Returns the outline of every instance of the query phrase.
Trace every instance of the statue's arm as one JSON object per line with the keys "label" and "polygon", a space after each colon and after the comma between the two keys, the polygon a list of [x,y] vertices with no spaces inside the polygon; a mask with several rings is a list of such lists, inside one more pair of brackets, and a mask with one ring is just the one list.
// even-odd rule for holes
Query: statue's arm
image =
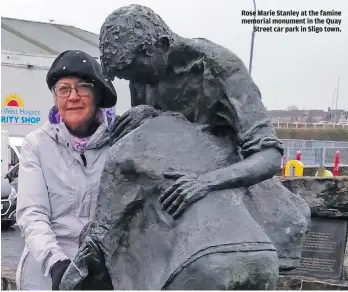
{"label": "statue's arm", "polygon": [[223,119],[228,126],[236,133],[238,143],[241,149],[241,152],[244,159],[226,168],[217,170],[203,175],[204,180],[211,184],[213,189],[220,189],[240,187],[247,187],[272,177],[279,172],[281,162],[281,158],[284,150],[281,142],[277,137],[274,129],[261,100],[261,95],[258,88],[244,68],[246,67],[241,62],[234,64],[240,66],[239,70],[231,70],[232,74],[226,78],[219,77],[215,78],[216,82],[220,84],[222,111],[218,112],[219,118]]}
{"label": "statue's arm", "polygon": [[210,172],[201,176],[202,180],[211,186],[210,190],[215,190],[231,188],[246,187],[253,185],[273,177],[279,171],[281,158],[280,152],[276,149],[272,148],[267,148],[251,155],[245,159],[228,167]]}

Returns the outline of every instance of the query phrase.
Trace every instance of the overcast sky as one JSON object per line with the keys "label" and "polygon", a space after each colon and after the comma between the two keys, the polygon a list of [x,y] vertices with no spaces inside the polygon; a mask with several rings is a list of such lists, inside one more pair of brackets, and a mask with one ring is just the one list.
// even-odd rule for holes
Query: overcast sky
{"label": "overcast sky", "polygon": [[[256,0],[257,9],[288,10],[338,10],[342,11],[341,33],[277,33],[273,32],[256,33],[255,39],[252,77],[261,90],[264,103],[269,109],[286,109],[289,105],[296,104],[299,108],[312,109],[325,109],[332,104],[334,90],[340,78],[338,108],[348,109],[348,0]],[[241,10],[253,10],[253,0],[216,0],[212,1],[192,0],[178,0],[174,1],[152,0],[145,1],[107,0],[90,1],[82,0],[61,0],[57,1],[37,0],[12,0],[10,1],[1,1],[1,16],[40,21],[52,19],[57,23],[71,25],[97,33],[106,17],[114,10],[122,6],[135,3],[148,6],[161,16],[176,33],[185,37],[204,37],[228,48],[239,56],[248,67],[252,25],[241,25]]]}

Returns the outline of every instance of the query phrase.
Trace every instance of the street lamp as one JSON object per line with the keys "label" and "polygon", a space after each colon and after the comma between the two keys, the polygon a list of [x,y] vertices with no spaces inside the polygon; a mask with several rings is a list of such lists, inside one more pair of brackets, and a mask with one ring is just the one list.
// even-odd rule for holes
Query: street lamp
{"label": "street lamp", "polygon": [[339,77],[338,79],[338,85],[336,89],[337,89],[336,94],[336,102],[334,116],[334,123],[336,123],[337,108],[338,104],[338,98],[339,84]]}
{"label": "street lamp", "polygon": [[331,117],[330,121],[333,122],[333,118],[334,106],[335,97],[335,93],[337,89],[336,87],[333,92],[332,104],[331,111],[330,115]]}
{"label": "street lamp", "polygon": [[249,66],[249,73],[251,76],[252,66],[253,52],[254,46],[255,30],[254,32],[256,17],[256,5],[255,0],[253,0],[254,8],[254,20],[252,32],[251,43],[250,53]]}

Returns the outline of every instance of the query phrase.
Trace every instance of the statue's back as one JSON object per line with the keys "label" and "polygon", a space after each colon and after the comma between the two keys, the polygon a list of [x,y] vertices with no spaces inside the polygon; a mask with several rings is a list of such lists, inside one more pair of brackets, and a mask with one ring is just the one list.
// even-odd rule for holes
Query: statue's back
{"label": "statue's back", "polygon": [[[160,289],[168,284],[186,267],[198,259],[210,254],[261,251],[276,251],[270,240],[258,224],[254,221],[244,205],[243,200],[245,189],[237,189],[212,192],[189,208],[178,220],[174,220],[161,209],[158,199],[162,192],[173,183],[173,180],[164,179],[163,172],[173,170],[199,174],[230,165],[238,160],[238,155],[231,150],[230,142],[216,137],[204,131],[197,125],[177,117],[165,115],[153,119],[118,141],[110,150],[110,158],[102,175],[100,193],[95,217],[89,231],[90,236],[101,245],[106,257],[106,265],[112,278],[114,289]],[[117,245],[115,239],[121,239]]]}

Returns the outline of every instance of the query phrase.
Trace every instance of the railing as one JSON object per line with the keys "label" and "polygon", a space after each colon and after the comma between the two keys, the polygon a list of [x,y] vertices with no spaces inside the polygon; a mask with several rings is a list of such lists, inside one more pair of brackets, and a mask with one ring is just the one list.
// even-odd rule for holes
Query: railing
{"label": "railing", "polygon": [[301,128],[309,128],[307,129],[314,128],[322,128],[320,129],[327,128],[347,128],[348,130],[348,124],[335,124],[327,123],[329,124],[310,123],[293,123],[279,122],[275,122],[273,123],[272,123],[275,128],[292,128],[296,129]]}
{"label": "railing", "polygon": [[334,166],[334,162],[336,151],[340,151],[340,166],[348,166],[348,147],[285,147],[285,154],[284,154],[286,161],[295,159],[299,150],[301,153],[301,160],[305,166],[318,167],[321,165],[327,166]]}
{"label": "railing", "polygon": [[315,140],[311,140],[291,139],[280,139],[283,143],[284,147],[305,148],[315,148],[330,147],[328,148],[334,147],[339,148],[344,147],[342,148],[348,147],[348,142],[336,141]]}

